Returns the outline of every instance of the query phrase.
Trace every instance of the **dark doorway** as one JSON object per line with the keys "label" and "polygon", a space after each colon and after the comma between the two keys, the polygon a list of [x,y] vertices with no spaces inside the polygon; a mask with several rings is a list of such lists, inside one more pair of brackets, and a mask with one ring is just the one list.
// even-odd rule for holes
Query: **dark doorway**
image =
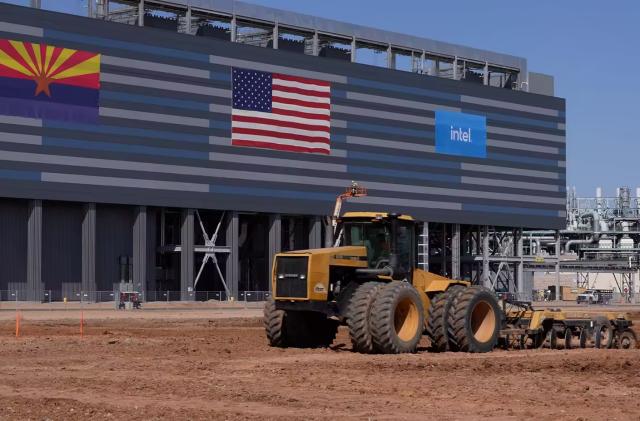
{"label": "dark doorway", "polygon": [[282,251],[300,250],[309,249],[309,218],[302,216],[291,216],[283,215],[281,218],[281,247]]}
{"label": "dark doorway", "polygon": [[240,292],[245,291],[269,291],[269,285],[268,236],[269,230],[269,220],[268,215],[262,214],[239,214],[239,237],[238,241],[239,253],[239,280],[238,289]]}

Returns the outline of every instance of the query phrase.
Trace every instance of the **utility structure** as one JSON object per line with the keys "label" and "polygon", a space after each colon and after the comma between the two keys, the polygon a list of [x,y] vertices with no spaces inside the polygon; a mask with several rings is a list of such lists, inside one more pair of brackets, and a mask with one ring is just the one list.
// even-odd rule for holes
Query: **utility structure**
{"label": "utility structure", "polygon": [[[616,188],[616,196],[604,197],[601,188],[597,188],[595,197],[578,197],[575,188],[569,189],[567,200],[567,215],[566,228],[557,232],[547,231],[524,232],[524,243],[526,248],[542,260],[525,264],[525,271],[555,272],[575,275],[574,287],[586,289],[595,287],[598,276],[608,275],[612,276],[613,287],[626,301],[631,302],[638,293],[638,271],[640,267],[640,189],[636,189],[634,197],[629,187]],[[550,255],[559,255],[558,267],[545,258]]]}
{"label": "utility structure", "polygon": [[[49,78],[51,99],[41,91],[34,100],[34,90],[48,72],[30,72],[42,64],[9,50],[4,57],[20,57],[23,74],[6,82],[31,105],[22,108],[0,88],[0,227],[5,241],[0,248],[0,297],[41,300],[46,292],[53,301],[68,297],[109,297],[124,278],[145,300],[220,297],[247,297],[246,291],[268,292],[271,262],[280,251],[322,248],[333,227],[325,218],[334,204],[336,194],[354,179],[367,188],[367,195],[344,203],[344,211],[376,209],[415,217],[418,267],[439,275],[526,294],[529,283],[519,269],[536,259],[527,246],[522,230],[559,230],[565,227],[565,100],[554,95],[553,77],[529,71],[526,58],[229,0],[104,0],[87,2],[86,17],[45,10],[55,2],[33,2],[32,8],[0,3],[0,27],[13,46],[63,52],[58,57],[90,58],[87,68],[93,72],[78,79]],[[475,136],[471,143],[451,140],[450,127]],[[250,105],[243,91],[259,93],[262,103]],[[59,69],[76,66],[73,59]],[[251,76],[265,83],[250,84]],[[82,105],[68,102],[81,97]],[[84,95],[67,95],[75,89]]]}

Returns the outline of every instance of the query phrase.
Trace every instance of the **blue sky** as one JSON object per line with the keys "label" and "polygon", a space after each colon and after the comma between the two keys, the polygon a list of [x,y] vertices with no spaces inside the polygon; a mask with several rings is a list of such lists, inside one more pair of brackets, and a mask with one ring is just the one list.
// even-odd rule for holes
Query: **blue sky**
{"label": "blue sky", "polygon": [[607,2],[592,0],[541,0],[525,3],[462,0],[453,2],[441,1],[407,0],[403,1],[353,0],[348,1],[324,0],[319,2],[284,0],[251,0],[255,3],[396,31],[526,57],[530,70],[555,75],[556,94],[567,99],[567,184],[576,186],[580,195],[595,195],[596,186],[602,186],[606,195],[614,195],[616,186],[640,187],[640,106],[637,101],[640,94],[640,2],[629,0]]}
{"label": "blue sky", "polygon": [[[567,184],[576,186],[581,196],[593,195],[597,186],[603,186],[606,195],[613,195],[617,186],[640,187],[640,178],[636,172],[640,155],[640,113],[637,99],[640,94],[640,55],[637,48],[640,43],[640,2],[632,0],[607,2],[592,0],[537,0],[519,8],[517,3],[468,0],[448,1],[399,0],[394,2],[377,0],[324,0],[315,2],[295,0],[250,0],[255,3],[420,36],[526,57],[530,70],[555,75],[556,94],[567,99]],[[44,7],[80,9],[81,0],[41,0]],[[19,3],[27,0],[13,0]]]}

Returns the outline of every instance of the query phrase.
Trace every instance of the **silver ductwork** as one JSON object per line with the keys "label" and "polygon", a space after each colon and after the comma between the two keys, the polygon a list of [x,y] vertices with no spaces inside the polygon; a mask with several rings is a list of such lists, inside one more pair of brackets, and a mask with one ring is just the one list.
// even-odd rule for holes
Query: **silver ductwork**
{"label": "silver ductwork", "polygon": [[596,212],[590,212],[580,215],[580,220],[583,220],[585,218],[590,217],[592,222],[592,229],[593,233],[588,239],[578,240],[570,240],[565,243],[564,252],[565,253],[569,252],[572,245],[582,245],[591,244],[599,240],[602,232],[606,232],[609,230],[608,225],[606,221],[600,219],[600,215]]}

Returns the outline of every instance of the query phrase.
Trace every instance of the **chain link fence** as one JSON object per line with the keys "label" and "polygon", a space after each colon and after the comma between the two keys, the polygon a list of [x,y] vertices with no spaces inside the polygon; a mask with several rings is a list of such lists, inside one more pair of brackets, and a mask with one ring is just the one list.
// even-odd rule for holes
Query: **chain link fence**
{"label": "chain link fence", "polygon": [[[0,290],[0,301],[25,301],[46,303],[63,302],[98,303],[115,302],[119,300],[120,291],[73,291],[47,290],[32,292],[24,290]],[[236,302],[253,303],[266,301],[270,296],[270,291],[241,291],[235,296],[230,296],[224,291],[170,291],[146,291],[139,294],[143,302],[164,302],[187,301],[208,302],[212,301],[221,302]]]}

